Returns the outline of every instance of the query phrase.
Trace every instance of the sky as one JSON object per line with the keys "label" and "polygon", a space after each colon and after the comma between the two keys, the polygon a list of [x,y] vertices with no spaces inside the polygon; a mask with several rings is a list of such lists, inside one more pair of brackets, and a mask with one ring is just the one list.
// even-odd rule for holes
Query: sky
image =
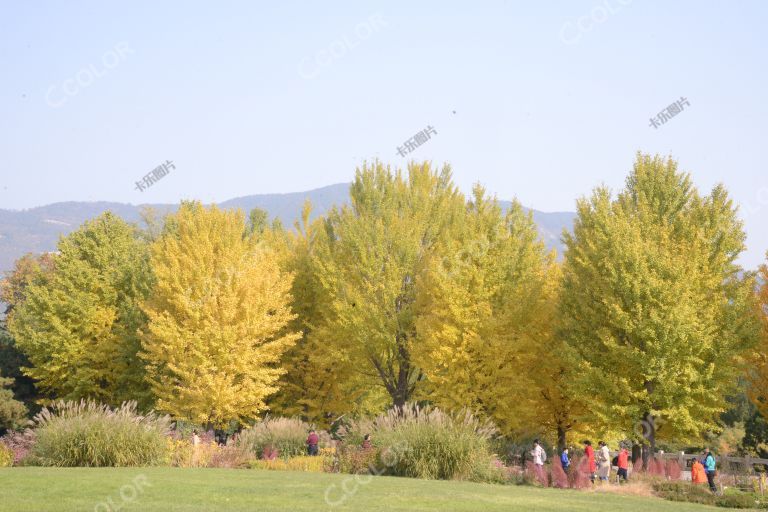
{"label": "sky", "polygon": [[[768,98],[768,1],[663,1],[647,0],[351,2],[37,1],[0,1],[0,209],[23,209],[61,201],[115,201],[133,203],[172,203],[189,197],[213,203],[244,195],[301,191],[351,180],[357,165],[375,159],[403,167],[411,159],[451,164],[456,183],[467,193],[476,182],[501,199],[518,198],[524,205],[543,211],[574,211],[576,200],[602,184],[620,191],[638,151],[673,156],[704,194],[722,182],[740,207],[748,235],[747,251],[739,261],[749,269],[764,261],[768,243],[768,166],[766,162]],[[168,161],[170,173],[142,191],[135,183]],[[409,152],[405,142],[424,129],[431,138]]]}

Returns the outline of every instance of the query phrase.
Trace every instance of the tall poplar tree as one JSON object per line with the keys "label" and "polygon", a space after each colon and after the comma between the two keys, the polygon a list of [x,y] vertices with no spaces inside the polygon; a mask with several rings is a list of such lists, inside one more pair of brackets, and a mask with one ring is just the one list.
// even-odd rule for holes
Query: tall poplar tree
{"label": "tall poplar tree", "polygon": [[724,187],[716,186],[709,196],[699,196],[688,174],[679,172],[675,160],[639,154],[624,189],[614,199],[606,188],[597,188],[589,199],[579,199],[573,234],[564,235],[566,246],[560,332],[580,362],[579,379],[584,397],[591,401],[590,408],[596,422],[618,426],[628,434],[641,433],[654,452],[656,437],[692,440],[718,428],[717,417],[728,406],[724,398],[735,383],[740,360],[754,342],[753,279],[741,279],[736,259],[744,249],[745,233]]}
{"label": "tall poplar tree", "polygon": [[157,400],[157,408],[178,418],[213,426],[223,425],[232,420],[246,422],[264,410],[266,398],[276,391],[276,382],[284,370],[280,363],[283,353],[298,339],[298,334],[286,331],[286,326],[294,317],[289,308],[292,276],[279,268],[277,255],[261,241],[258,233],[249,233],[242,212],[203,207],[199,202],[183,203],[176,214],[167,216],[164,233],[151,247],[151,266],[155,276],[154,289],[143,307],[150,321],[143,333],[143,357],[147,364],[148,381]]}

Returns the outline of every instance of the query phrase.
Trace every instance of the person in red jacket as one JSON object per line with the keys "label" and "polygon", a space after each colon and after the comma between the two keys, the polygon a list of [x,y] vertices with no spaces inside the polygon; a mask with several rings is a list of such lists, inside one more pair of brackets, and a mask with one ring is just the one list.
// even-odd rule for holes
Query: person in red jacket
{"label": "person in red jacket", "polygon": [[620,480],[628,481],[628,467],[629,453],[626,447],[622,446],[620,451],[617,457],[617,462],[618,470],[617,475]]}
{"label": "person in red jacket", "polygon": [[319,438],[314,429],[310,430],[306,443],[307,447],[308,455],[314,456],[318,455],[318,448]]}
{"label": "person in red jacket", "polygon": [[591,441],[585,439],[584,443],[585,447],[585,456],[587,457],[591,483],[594,483],[596,476],[596,467],[594,450],[592,447]]}

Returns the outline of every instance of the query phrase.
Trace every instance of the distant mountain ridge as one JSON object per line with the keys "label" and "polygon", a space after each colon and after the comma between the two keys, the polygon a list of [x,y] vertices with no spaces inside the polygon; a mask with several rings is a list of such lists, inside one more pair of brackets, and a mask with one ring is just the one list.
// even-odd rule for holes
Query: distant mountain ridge
{"label": "distant mountain ridge", "polygon": [[[16,259],[29,252],[40,253],[55,250],[59,237],[76,229],[84,222],[109,210],[129,222],[141,222],[140,212],[143,207],[150,206],[162,213],[174,211],[179,205],[172,204],[149,204],[135,205],[111,202],[62,202],[23,210],[0,210],[0,272],[11,270]],[[272,218],[279,218],[286,227],[291,227],[299,217],[303,203],[309,198],[313,206],[313,216],[322,215],[334,206],[349,203],[349,183],[340,183],[308,191],[280,194],[261,194],[238,197],[219,203],[219,207],[229,209],[241,208],[246,214],[252,209],[257,207],[266,210]],[[533,215],[541,236],[548,248],[555,249],[562,255],[561,233],[563,229],[571,229],[575,216],[574,212],[559,212],[549,213],[533,210]],[[499,200],[500,205],[506,210],[512,202]]]}

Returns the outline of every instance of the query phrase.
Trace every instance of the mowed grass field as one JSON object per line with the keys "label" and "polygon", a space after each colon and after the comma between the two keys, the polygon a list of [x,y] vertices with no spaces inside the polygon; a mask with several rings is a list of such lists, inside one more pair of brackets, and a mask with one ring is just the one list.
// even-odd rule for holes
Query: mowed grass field
{"label": "mowed grass field", "polygon": [[353,477],[349,475],[252,470],[157,468],[22,468],[0,468],[0,511],[22,512],[143,511],[154,512],[195,511],[484,511],[526,512],[531,511],[635,512],[647,510],[676,512],[725,510],[697,505],[670,502],[659,499],[611,494],[448,481],[432,481],[387,477]]}

